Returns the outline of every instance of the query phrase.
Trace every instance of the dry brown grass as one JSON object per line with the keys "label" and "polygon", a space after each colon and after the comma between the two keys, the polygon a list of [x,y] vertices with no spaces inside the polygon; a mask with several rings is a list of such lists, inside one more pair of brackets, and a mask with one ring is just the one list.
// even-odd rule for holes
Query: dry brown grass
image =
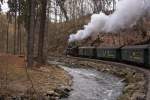
{"label": "dry brown grass", "polygon": [[[31,91],[42,95],[47,93],[47,92],[52,90],[60,86],[67,86],[69,85],[70,77],[64,70],[56,66],[52,65],[45,65],[40,67],[28,68],[26,73],[25,65],[25,61],[24,58],[21,58],[17,56],[2,54],[0,54],[0,95],[4,94],[5,95],[23,95],[21,94],[29,95],[29,94]],[[33,88],[32,86],[33,83]],[[28,76],[29,74],[29,78]],[[33,91],[34,90],[36,91]]]}

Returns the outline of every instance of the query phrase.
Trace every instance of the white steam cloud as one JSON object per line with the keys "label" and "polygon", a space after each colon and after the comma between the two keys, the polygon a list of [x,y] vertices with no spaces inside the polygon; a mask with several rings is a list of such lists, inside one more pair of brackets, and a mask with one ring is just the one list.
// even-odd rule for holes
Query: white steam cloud
{"label": "white steam cloud", "polygon": [[118,2],[117,5],[116,11],[112,14],[110,15],[106,15],[103,13],[98,14],[94,14],[92,15],[90,23],[89,24],[84,26],[84,30],[80,30],[75,34],[71,34],[69,38],[69,42],[81,40],[86,38],[94,34],[95,35],[100,32],[115,32],[121,29],[123,29],[131,27],[136,24],[137,21],[146,13],[150,12],[150,0],[122,0]]}

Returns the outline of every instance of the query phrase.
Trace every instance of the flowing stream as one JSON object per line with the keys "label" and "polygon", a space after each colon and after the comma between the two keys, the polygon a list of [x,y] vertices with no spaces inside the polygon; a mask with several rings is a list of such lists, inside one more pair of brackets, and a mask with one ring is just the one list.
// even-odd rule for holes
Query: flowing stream
{"label": "flowing stream", "polygon": [[123,88],[125,84],[121,81],[123,80],[115,76],[105,73],[97,71],[93,69],[74,68],[67,67],[57,62],[50,62],[54,64],[56,64],[63,68],[72,76],[73,76],[73,86],[72,84],[73,91],[70,92],[70,96],[67,98],[61,100],[117,100],[117,99],[122,93]]}

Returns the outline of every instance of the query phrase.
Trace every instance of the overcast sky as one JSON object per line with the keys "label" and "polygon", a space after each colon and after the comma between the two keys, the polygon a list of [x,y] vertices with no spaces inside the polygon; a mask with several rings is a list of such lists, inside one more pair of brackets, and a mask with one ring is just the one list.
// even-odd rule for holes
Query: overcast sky
{"label": "overcast sky", "polygon": [[4,2],[2,6],[2,10],[3,12],[7,12],[9,10],[7,2],[9,0],[4,0]]}
{"label": "overcast sky", "polygon": [[[2,6],[2,10],[3,12],[7,12],[9,10],[7,2],[9,0],[4,0],[4,2]],[[117,2],[119,1],[117,0],[116,0]]]}

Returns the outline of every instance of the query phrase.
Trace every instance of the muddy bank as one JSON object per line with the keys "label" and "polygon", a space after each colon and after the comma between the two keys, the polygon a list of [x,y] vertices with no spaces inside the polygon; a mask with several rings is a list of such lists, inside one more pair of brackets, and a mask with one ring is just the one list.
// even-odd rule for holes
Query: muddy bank
{"label": "muddy bank", "polygon": [[57,58],[56,56],[55,60],[61,62],[71,65],[76,67],[76,66],[80,66],[80,68],[93,68],[99,71],[104,72],[115,75],[118,77],[122,78],[124,80],[122,81],[126,83],[126,84],[123,90],[123,95],[122,95],[117,99],[120,100],[146,100],[146,96],[147,88],[146,90],[147,86],[146,88],[147,83],[144,73],[138,70],[127,67],[115,66],[117,65],[102,63],[103,62],[99,62],[92,60],[83,59],[67,58],[61,57]]}

